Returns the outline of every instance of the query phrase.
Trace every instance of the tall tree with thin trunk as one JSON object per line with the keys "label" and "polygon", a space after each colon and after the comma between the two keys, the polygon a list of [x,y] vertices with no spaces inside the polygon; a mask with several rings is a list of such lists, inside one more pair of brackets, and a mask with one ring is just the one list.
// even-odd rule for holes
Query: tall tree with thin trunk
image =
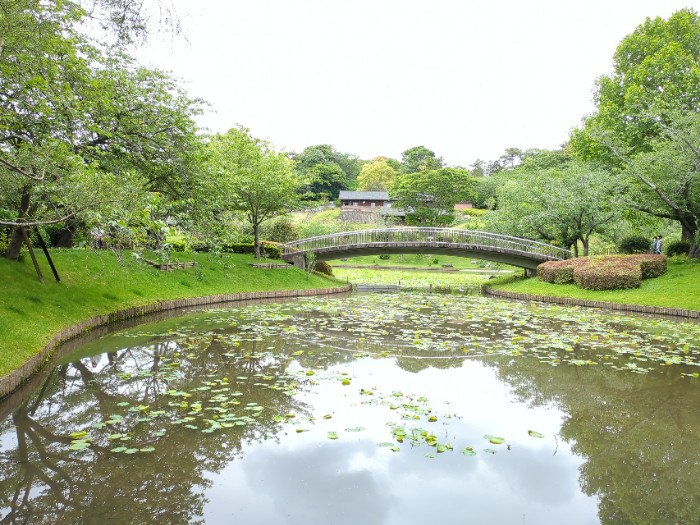
{"label": "tall tree with thin trunk", "polygon": [[200,200],[210,207],[212,218],[221,217],[225,211],[238,211],[243,213],[253,228],[255,257],[260,258],[260,226],[264,221],[285,213],[294,206],[299,197],[298,191],[303,182],[294,170],[293,163],[283,154],[274,151],[268,142],[253,137],[248,129],[240,126],[222,134],[213,136],[208,147],[209,151],[208,170],[205,182],[201,188]]}

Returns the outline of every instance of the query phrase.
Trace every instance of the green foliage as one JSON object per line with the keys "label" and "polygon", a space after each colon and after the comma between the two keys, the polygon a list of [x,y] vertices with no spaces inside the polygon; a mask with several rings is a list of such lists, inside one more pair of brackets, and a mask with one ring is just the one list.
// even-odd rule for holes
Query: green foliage
{"label": "green foliage", "polygon": [[666,253],[668,257],[687,256],[689,252],[690,248],[690,242],[681,240],[679,241],[673,241],[667,244]]}
{"label": "green foliage", "polygon": [[[171,78],[162,72],[138,66],[128,55],[82,36],[78,32],[87,15],[75,2],[40,2],[33,0],[18,0],[3,4],[0,28],[0,107],[0,140],[4,145],[0,154],[0,208],[14,211],[10,219],[0,218],[0,222],[11,225],[20,221],[30,226],[71,221],[78,224],[107,226],[112,220],[133,228],[144,223],[136,219],[152,201],[146,192],[178,192],[184,178],[194,171],[183,167],[199,144],[192,118],[199,110],[199,102],[189,99]],[[13,259],[17,254],[19,235],[15,235],[8,254]],[[110,0],[95,1],[109,12],[117,6]],[[125,31],[129,22],[122,19]]]}
{"label": "green foliage", "polygon": [[261,236],[267,240],[280,243],[284,243],[296,240],[300,238],[298,228],[288,215],[272,219],[261,226]]}
{"label": "green foliage", "polygon": [[486,218],[488,228],[496,232],[551,242],[563,247],[574,246],[577,250],[579,241],[582,245],[587,256],[591,236],[605,231],[619,217],[619,207],[615,204],[619,190],[609,173],[592,165],[569,160],[563,169],[540,169],[528,164],[493,176],[497,206]]}
{"label": "green foliage", "polygon": [[638,235],[631,235],[633,236],[628,236],[621,239],[618,244],[618,248],[621,253],[628,254],[649,253],[651,250],[651,241],[646,237]]}
{"label": "green foliage", "polygon": [[205,222],[211,221],[211,217],[225,218],[224,212],[240,212],[244,214],[253,229],[256,258],[260,256],[259,247],[259,229],[263,222],[288,212],[298,200],[298,191],[302,182],[293,169],[292,163],[285,155],[275,152],[268,143],[252,136],[249,130],[243,127],[237,127],[211,138],[208,149],[209,153],[207,174],[199,188],[199,200],[210,213],[204,213],[202,217]]}
{"label": "green foliage", "polygon": [[316,261],[315,264],[314,271],[321,274],[329,276],[333,276],[333,269],[330,264],[324,261]]}
{"label": "green foliage", "polygon": [[298,174],[306,182],[302,190],[307,198],[314,200],[324,199],[331,200],[337,198],[340,190],[347,189],[351,182],[355,182],[360,170],[360,163],[358,158],[353,155],[339,152],[330,145],[325,144],[308,147],[301,153],[293,157]]}
{"label": "green foliage", "polygon": [[[295,223],[299,233],[299,238],[305,238],[359,229],[360,225],[347,223],[341,219],[341,210],[337,209],[333,209],[311,214],[299,214],[296,218]],[[374,227],[371,225],[361,225],[367,227]]]}
{"label": "green foliage", "polygon": [[466,170],[455,168],[443,168],[433,171],[417,171],[403,174],[390,194],[395,201],[395,206],[407,210],[407,222],[427,226],[437,226],[449,224],[454,220],[453,210],[455,203],[470,200],[476,181]]}
{"label": "green foliage", "polygon": [[680,223],[683,239],[690,242],[689,255],[700,256],[697,238],[700,210],[700,170],[696,145],[700,136],[700,113],[697,108],[700,96],[700,16],[691,9],[681,9],[666,20],[660,18],[648,19],[622,41],[615,54],[614,73],[599,78],[596,97],[597,111],[585,120],[583,127],[573,131],[570,142],[572,150],[578,157],[594,160],[613,168],[618,186],[624,188],[625,208],[638,210],[653,216],[675,220]]}
{"label": "green foliage", "polygon": [[398,176],[398,172],[383,158],[377,158],[363,165],[357,178],[358,190],[363,191],[390,191],[396,183]]}
{"label": "green foliage", "polygon": [[423,146],[417,146],[402,152],[402,171],[405,173],[413,173],[421,171],[432,171],[437,170],[443,167],[444,163],[442,157],[437,157],[433,151]]}
{"label": "green foliage", "polygon": [[[205,243],[194,243],[191,247],[193,251],[198,252],[206,253],[214,251],[219,253],[227,253],[246,254],[255,255],[255,247],[254,243],[228,243],[216,246],[214,250],[212,246]],[[260,244],[261,255],[270,258],[279,259],[281,256],[281,248],[275,245],[263,241]]]}

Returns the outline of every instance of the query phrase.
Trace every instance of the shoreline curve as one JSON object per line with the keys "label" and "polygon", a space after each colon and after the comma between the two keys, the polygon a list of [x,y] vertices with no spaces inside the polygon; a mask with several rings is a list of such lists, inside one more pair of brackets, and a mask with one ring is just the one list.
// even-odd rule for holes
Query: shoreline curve
{"label": "shoreline curve", "polygon": [[176,309],[262,299],[280,299],[344,293],[352,290],[352,285],[345,285],[340,287],[328,288],[231,293],[161,301],[124,309],[90,318],[61,330],[35,355],[21,366],[8,374],[0,378],[0,400],[4,399],[17,390],[39,372],[43,369],[59,346],[98,327],[106,326],[129,319],[145,316],[149,314]]}
{"label": "shoreline curve", "polygon": [[490,286],[482,286],[481,294],[501,298],[557,304],[568,306],[577,306],[595,308],[624,312],[650,314],[652,315],[676,317],[681,319],[700,320],[700,311],[667,307],[658,307],[654,306],[620,303],[555,296],[531,294],[494,289]]}

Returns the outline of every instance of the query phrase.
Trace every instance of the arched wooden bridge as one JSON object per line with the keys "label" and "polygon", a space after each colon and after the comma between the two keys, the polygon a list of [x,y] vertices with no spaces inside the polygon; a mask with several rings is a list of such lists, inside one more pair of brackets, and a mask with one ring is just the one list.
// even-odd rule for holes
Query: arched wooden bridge
{"label": "arched wooden bridge", "polygon": [[542,262],[571,258],[573,252],[537,241],[485,232],[445,228],[406,227],[364,230],[338,233],[308,238],[283,244],[281,257],[288,262],[304,269],[306,253],[314,253],[317,261],[365,255],[388,253],[419,253],[440,254],[484,259],[533,270]]}

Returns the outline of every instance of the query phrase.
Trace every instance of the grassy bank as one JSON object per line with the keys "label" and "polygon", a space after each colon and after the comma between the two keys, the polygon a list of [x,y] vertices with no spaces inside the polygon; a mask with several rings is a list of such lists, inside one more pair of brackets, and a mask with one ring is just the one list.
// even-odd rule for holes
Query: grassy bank
{"label": "grassy bank", "polygon": [[52,255],[61,279],[60,283],[55,282],[45,259],[41,255],[39,260],[45,277],[45,284],[39,283],[29,256],[19,263],[0,258],[0,376],[5,375],[39,352],[52,336],[60,330],[87,318],[125,308],[163,300],[228,293],[332,287],[339,283],[295,269],[271,270],[251,268],[248,263],[255,261],[251,255],[225,254],[218,256],[207,254],[176,254],[179,260],[196,261],[197,267],[165,272],[157,270],[125,254],[121,260],[112,251],[72,250],[53,250]]}
{"label": "grassy bank", "polygon": [[639,288],[620,290],[594,291],[581,289],[572,284],[552,284],[543,282],[536,278],[522,279],[500,284],[497,281],[493,288],[528,294],[553,296],[620,303],[696,310],[700,310],[700,261],[677,259],[668,260],[668,270],[666,274],[652,279],[643,280]]}

